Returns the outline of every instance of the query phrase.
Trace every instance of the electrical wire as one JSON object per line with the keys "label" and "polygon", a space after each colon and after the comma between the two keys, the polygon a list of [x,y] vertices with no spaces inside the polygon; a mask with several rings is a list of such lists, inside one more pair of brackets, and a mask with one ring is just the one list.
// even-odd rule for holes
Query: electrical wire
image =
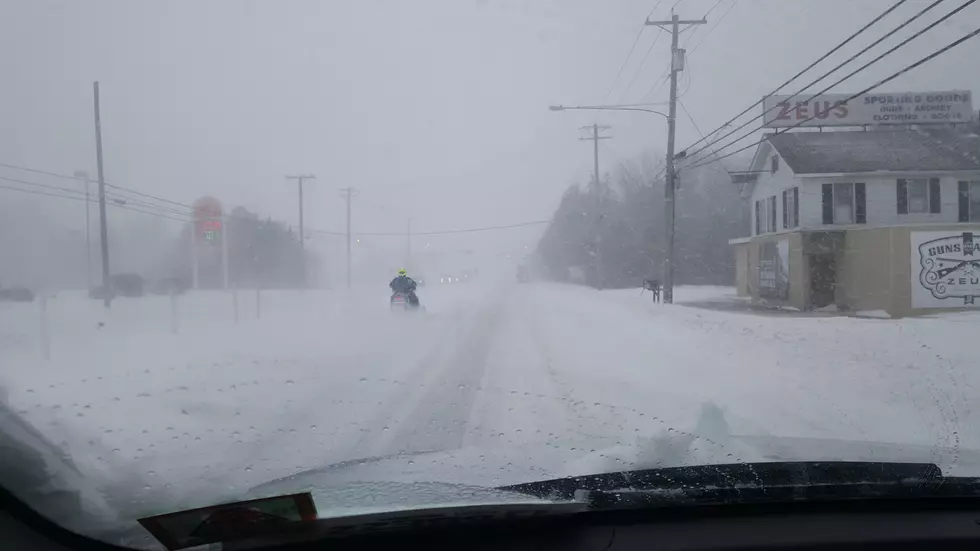
{"label": "electrical wire", "polygon": [[[84,182],[99,183],[91,178],[87,178],[71,175],[62,174],[23,166],[4,163],[0,163],[0,167],[34,173],[59,178]],[[134,189],[105,182],[105,186],[114,189],[166,203],[167,203],[193,210],[192,206],[182,203],[140,192]]]}
{"label": "electrical wire", "polygon": [[[931,54],[868,87],[861,91],[848,97],[843,101],[849,101],[871,91],[946,52],[968,40],[980,34],[980,28],[977,29]],[[801,120],[795,124],[775,132],[757,141],[732,152],[726,154],[717,158],[719,160],[729,157],[754,146],[758,145],[774,136],[782,134],[803,124],[815,118],[817,113],[809,117]],[[702,161],[695,164],[684,168],[691,169],[703,166],[708,163]]]}
{"label": "electrical wire", "polygon": [[738,3],[739,0],[734,0],[732,4],[728,8],[720,17],[718,21],[696,45],[687,54],[688,61],[698,49],[702,45],[715,29],[717,29],[728,15]]}
{"label": "electrical wire", "polygon": [[[52,193],[9,186],[0,185],[0,189],[4,189],[51,197],[76,200],[85,202],[84,191],[77,190],[0,176],[0,180],[4,180],[19,184],[39,187],[63,193]],[[186,223],[193,221],[193,214],[181,212],[143,202],[136,202],[137,206],[159,210],[187,217],[178,218],[157,212],[143,210],[130,205],[107,201],[107,205],[123,209]],[[411,235],[434,235],[479,232],[546,224],[550,221],[546,220],[505,225],[449,230],[421,232],[412,232]],[[84,181],[86,179],[30,168],[4,164],[0,163],[0,166],[19,169],[35,173]],[[408,232],[356,232],[356,235],[371,236],[400,236],[409,235]],[[319,234],[328,235],[346,236],[346,232],[336,232],[307,228],[306,231]],[[98,203],[98,199],[89,199],[88,202]],[[233,215],[226,214],[225,218],[237,218]],[[161,198],[157,198],[166,202],[177,203]]]}
{"label": "electrical wire", "polygon": [[723,0],[716,0],[715,4],[713,4],[711,8],[708,9],[706,13],[702,16],[702,19],[706,19],[707,17]]}
{"label": "electrical wire", "polygon": [[[491,226],[461,229],[432,231],[412,232],[411,236],[426,235],[435,235],[454,234],[490,231],[523,227],[545,224],[549,224],[550,220],[535,221],[504,225]],[[358,232],[357,235],[368,236],[405,236],[410,235],[406,232]]]}
{"label": "electrical wire", "polygon": [[[16,191],[30,194],[77,201],[93,203],[98,203],[98,200],[92,199],[87,199],[83,196],[70,195],[27,189],[4,185],[0,185],[0,189],[12,191]],[[186,219],[181,219],[151,211],[146,211],[122,204],[111,202],[107,202],[106,204],[113,207],[158,217],[165,218],[181,222],[189,222],[192,220]],[[0,179],[16,182],[29,185],[37,185],[48,188],[61,189],[67,191],[73,192],[76,190],[68,190],[64,188],[58,188],[55,186],[46,186],[29,182],[20,181],[4,177],[0,177]]]}
{"label": "electrical wire", "polygon": [[660,37],[664,32],[662,28],[659,28],[658,32],[655,36],[653,41],[650,45],[643,57],[632,78],[629,83],[620,95],[617,103],[621,103],[638,78],[649,56]]}
{"label": "electrical wire", "polygon": [[8,177],[0,176],[0,180],[3,180],[19,184],[26,185],[48,189],[59,191],[66,193],[81,195],[84,201],[85,192],[81,190],[77,190],[50,185],[31,182],[23,180]]}
{"label": "electrical wire", "polygon": [[[960,6],[926,27],[922,29],[890,49],[805,100],[809,102],[866,69],[899,49],[977,1],[978,0],[968,0]],[[811,83],[788,99],[791,99],[813,84],[821,80],[866,51],[909,23],[945,0],[936,0],[913,17],[902,24],[897,28]],[[763,117],[777,107],[775,106],[752,119],[686,156],[692,158],[707,147],[724,139],[750,123]],[[765,127],[764,123],[726,144],[715,149],[716,152],[731,146]]]}
{"label": "electrical wire", "polygon": [[[836,46],[787,80],[765,96],[745,109],[741,112],[730,119],[708,134],[709,135],[713,134],[731,124],[757,106],[763,104],[767,98],[777,93],[818,64],[838,51],[868,29],[880,21],[907,1],[908,0],[898,0],[898,1],[848,37]],[[689,149],[700,143],[703,140],[699,140],[682,149],[683,150]]]}
{"label": "electrical wire", "polygon": [[[640,27],[627,55],[611,85],[606,95],[606,102],[610,97],[613,90],[629,61],[646,27],[646,19]],[[649,13],[647,19],[651,16],[663,0],[658,0]]]}

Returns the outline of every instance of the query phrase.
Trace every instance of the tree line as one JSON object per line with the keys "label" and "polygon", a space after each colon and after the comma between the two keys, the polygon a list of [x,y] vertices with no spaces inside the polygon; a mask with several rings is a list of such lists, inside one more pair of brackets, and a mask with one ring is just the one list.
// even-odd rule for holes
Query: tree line
{"label": "tree line", "polygon": [[[639,287],[645,278],[661,279],[666,240],[663,171],[648,159],[623,164],[610,177],[583,185],[575,183],[567,190],[537,248],[537,260],[549,279],[601,288]],[[680,172],[675,202],[675,284],[734,284],[734,255],[728,240],[746,235],[749,227],[748,209],[737,188],[719,162]]]}

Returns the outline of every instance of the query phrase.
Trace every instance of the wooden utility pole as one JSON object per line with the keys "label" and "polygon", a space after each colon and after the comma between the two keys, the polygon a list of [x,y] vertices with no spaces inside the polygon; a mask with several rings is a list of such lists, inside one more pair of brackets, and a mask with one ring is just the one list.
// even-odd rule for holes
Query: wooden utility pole
{"label": "wooden utility pole", "polygon": [[579,129],[590,131],[591,135],[579,139],[584,141],[589,140],[594,142],[594,176],[593,181],[597,188],[600,181],[599,168],[599,150],[598,146],[599,140],[610,139],[612,136],[601,136],[600,133],[603,130],[607,130],[612,127],[605,125],[592,124],[594,125],[582,127]]}
{"label": "wooden utility pole", "polygon": [[108,240],[106,212],[106,202],[103,157],[100,107],[99,82],[95,80],[93,84],[94,100],[94,112],[96,139],[99,202],[101,254],[102,266],[102,286],[103,300],[105,308],[110,308],[112,297],[112,288],[110,278]]}
{"label": "wooden utility pole", "polygon": [[352,197],[356,196],[356,189],[349,187],[341,190],[342,196],[346,202],[346,242],[346,278],[347,288],[351,289],[352,255],[351,210]]}
{"label": "wooden utility pole", "polygon": [[306,288],[307,284],[306,261],[304,243],[305,236],[304,229],[303,189],[303,181],[309,179],[316,179],[316,175],[311,174],[286,176],[286,180],[297,180],[298,184],[299,229],[299,235],[301,271],[301,287]]}
{"label": "wooden utility pole", "polygon": [[646,21],[646,25],[657,26],[672,34],[670,77],[670,95],[668,121],[668,140],[666,158],[665,213],[666,226],[665,253],[663,270],[662,299],[663,303],[672,303],[673,296],[675,211],[675,205],[676,173],[674,164],[675,130],[677,95],[677,73],[683,71],[685,50],[678,48],[678,38],[681,25],[688,26],[706,24],[706,19],[694,20],[682,20],[675,13],[669,21]]}

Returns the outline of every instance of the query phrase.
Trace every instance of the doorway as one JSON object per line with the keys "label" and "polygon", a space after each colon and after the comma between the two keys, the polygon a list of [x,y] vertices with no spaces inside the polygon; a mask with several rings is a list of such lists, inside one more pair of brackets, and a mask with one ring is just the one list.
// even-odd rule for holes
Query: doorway
{"label": "doorway", "polygon": [[808,255],[808,266],[810,286],[809,293],[809,309],[818,309],[835,303],[836,279],[837,268],[835,255],[830,254]]}

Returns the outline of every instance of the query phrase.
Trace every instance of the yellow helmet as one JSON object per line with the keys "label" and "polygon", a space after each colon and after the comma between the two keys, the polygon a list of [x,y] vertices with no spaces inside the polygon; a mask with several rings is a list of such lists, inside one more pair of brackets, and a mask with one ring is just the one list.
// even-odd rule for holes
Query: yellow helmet
{"label": "yellow helmet", "polygon": [[403,268],[401,269],[399,269],[397,273],[398,275],[403,276],[407,275],[407,271]]}

